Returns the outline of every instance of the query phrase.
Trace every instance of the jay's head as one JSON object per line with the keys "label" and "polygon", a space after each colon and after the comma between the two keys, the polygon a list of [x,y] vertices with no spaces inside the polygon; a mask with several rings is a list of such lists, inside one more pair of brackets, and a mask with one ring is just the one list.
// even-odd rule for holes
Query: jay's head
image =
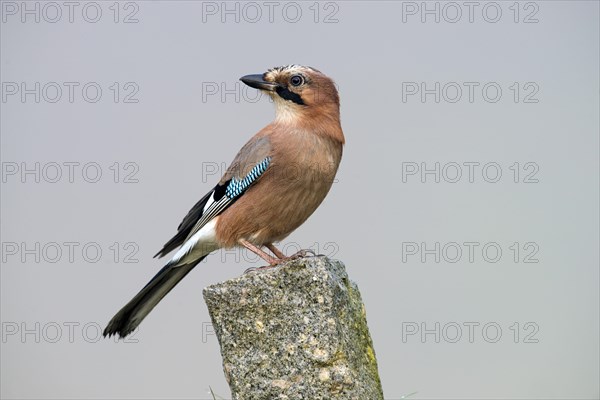
{"label": "jay's head", "polygon": [[322,117],[339,119],[339,97],[334,82],[328,77],[314,68],[296,65],[289,65],[270,69],[262,75],[248,75],[240,78],[242,82],[254,88],[264,91],[269,94],[275,103],[277,119],[289,122],[293,122],[300,118],[309,119]]}

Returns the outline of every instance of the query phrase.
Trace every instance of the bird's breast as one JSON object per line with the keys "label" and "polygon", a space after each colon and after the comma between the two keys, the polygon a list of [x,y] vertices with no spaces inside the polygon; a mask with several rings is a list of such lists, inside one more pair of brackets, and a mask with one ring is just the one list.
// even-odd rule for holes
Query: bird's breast
{"label": "bird's breast", "polygon": [[342,145],[325,137],[305,132],[292,132],[287,135],[275,135],[271,138],[272,148],[271,162],[267,170],[253,186],[230,207],[221,214],[217,231],[217,238],[226,247],[234,246],[242,237],[259,245],[281,240],[302,224],[316,209],[322,202],[332,185],[341,159]]}

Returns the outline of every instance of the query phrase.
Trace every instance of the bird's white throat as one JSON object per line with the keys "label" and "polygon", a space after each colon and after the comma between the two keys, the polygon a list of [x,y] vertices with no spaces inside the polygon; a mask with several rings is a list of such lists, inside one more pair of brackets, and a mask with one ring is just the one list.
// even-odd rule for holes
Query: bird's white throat
{"label": "bird's white throat", "polygon": [[298,105],[290,101],[283,99],[277,95],[272,96],[275,106],[275,112],[276,114],[275,119],[277,122],[290,123],[296,121],[300,116]]}

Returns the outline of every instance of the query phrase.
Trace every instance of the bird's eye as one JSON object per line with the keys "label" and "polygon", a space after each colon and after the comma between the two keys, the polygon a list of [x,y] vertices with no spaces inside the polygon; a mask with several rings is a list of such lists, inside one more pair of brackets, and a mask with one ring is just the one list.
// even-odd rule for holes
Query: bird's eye
{"label": "bird's eye", "polygon": [[304,78],[300,75],[295,75],[290,78],[290,83],[294,86],[296,87],[299,86],[304,83]]}

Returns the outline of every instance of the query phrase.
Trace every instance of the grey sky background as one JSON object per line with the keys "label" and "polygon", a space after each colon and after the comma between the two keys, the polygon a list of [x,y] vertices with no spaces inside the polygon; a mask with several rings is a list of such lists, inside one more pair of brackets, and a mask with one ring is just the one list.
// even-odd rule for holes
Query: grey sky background
{"label": "grey sky background", "polygon": [[[281,245],[288,253],[307,247],[345,262],[350,278],[357,282],[364,299],[386,400],[416,392],[412,399],[483,398],[599,398],[599,191],[599,3],[592,1],[477,2],[471,13],[463,3],[427,2],[434,14],[423,13],[422,2],[314,2],[235,3],[207,2],[194,1],[76,2],[70,22],[68,6],[42,3],[2,1],[1,50],[2,265],[1,270],[1,397],[8,399],[84,398],[210,398],[208,387],[228,398],[218,346],[201,293],[202,287],[237,276],[261,261],[244,251],[222,251],[210,256],[151,313],[134,336],[125,342],[99,339],[99,330],[164,264],[151,258],[172,235],[191,206],[211,188],[244,142],[274,117],[272,104],[237,82],[240,76],[291,63],[314,66],[335,79],[340,89],[342,121],[347,143],[337,182],[317,212]],[[24,13],[23,3],[40,15]]]}

